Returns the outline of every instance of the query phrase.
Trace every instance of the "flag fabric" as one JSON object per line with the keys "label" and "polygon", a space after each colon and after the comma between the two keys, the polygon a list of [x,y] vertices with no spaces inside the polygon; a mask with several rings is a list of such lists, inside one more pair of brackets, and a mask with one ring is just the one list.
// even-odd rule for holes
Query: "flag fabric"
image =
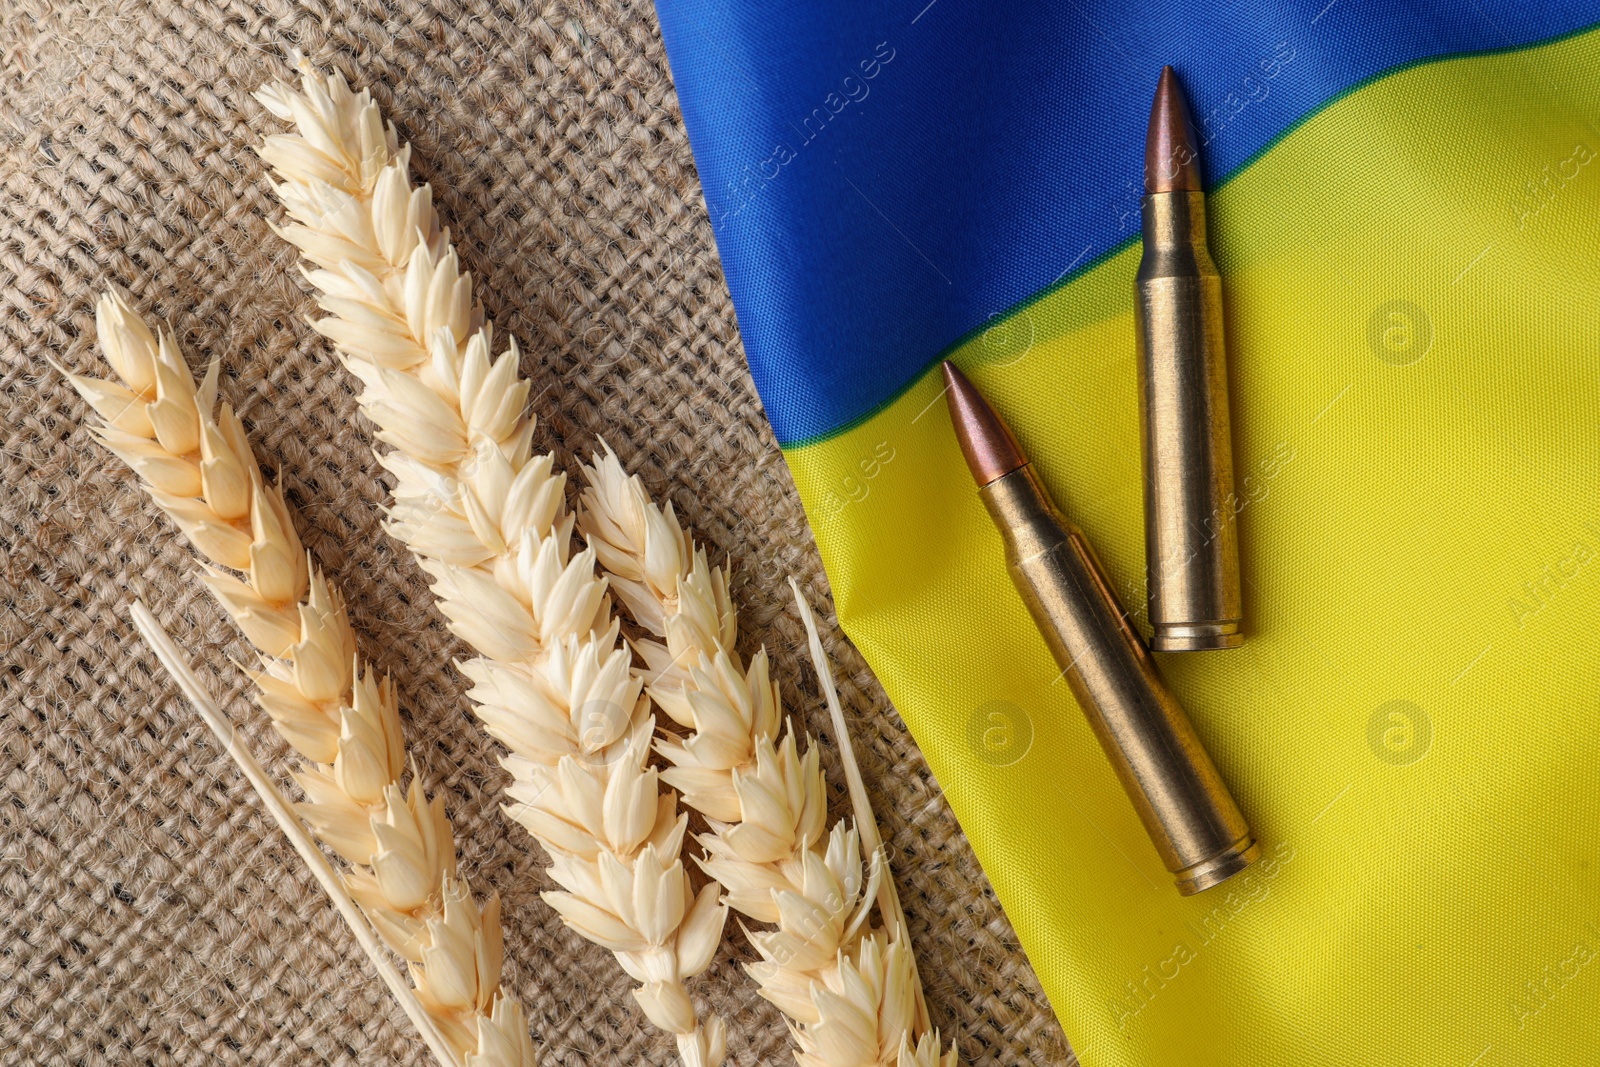
{"label": "flag fabric", "polygon": [[[1600,3],[1335,0],[1164,4],[821,0],[802,5],[658,0],[663,33],[753,376],[813,525],[844,628],[871,664],[926,755],[1082,1061],[1091,1067],[1393,1063],[1451,1067],[1593,1063],[1600,1045],[1600,47]],[[957,362],[1009,420],[1062,509],[1089,534],[1132,616],[1146,624],[1133,310],[1145,124],[1161,65],[1177,69],[1203,146],[1213,251],[1225,282],[1246,640],[1241,649],[1157,657],[1265,848],[1259,864],[1209,892],[1180,898],[1007,576],[1000,543],[964,467],[941,396],[940,359]]]}

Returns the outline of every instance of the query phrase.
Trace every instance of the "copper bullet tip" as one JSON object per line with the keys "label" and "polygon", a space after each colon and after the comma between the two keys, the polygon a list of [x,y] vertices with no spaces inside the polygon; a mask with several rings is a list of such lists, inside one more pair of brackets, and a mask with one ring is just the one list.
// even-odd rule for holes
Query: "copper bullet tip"
{"label": "copper bullet tip", "polygon": [[1028,461],[1009,429],[976,388],[954,364],[945,360],[943,367],[947,401],[962,452],[977,484],[982,487],[1024,466]]}
{"label": "copper bullet tip", "polygon": [[1202,191],[1199,155],[1186,99],[1171,66],[1164,66],[1160,76],[1149,120],[1145,161],[1145,192],[1149,194],[1177,191]]}

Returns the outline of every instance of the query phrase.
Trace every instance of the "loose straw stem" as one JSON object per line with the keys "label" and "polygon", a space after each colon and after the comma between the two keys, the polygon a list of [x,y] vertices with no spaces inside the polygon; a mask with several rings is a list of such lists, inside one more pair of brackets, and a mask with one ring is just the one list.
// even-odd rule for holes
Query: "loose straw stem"
{"label": "loose straw stem", "polygon": [[157,657],[241,771],[347,923],[377,972],[420,1034],[441,1067],[460,1067],[410,986],[388,961],[377,937],[355,900],[350,896],[326,858],[248,748],[237,737],[230,720],[203,687],[168,634],[142,602],[136,601],[131,610],[132,621]]}
{"label": "loose straw stem", "polygon": [[[809,651],[823,690],[840,748],[843,768],[861,843],[875,864],[888,865],[881,836],[856,759],[828,658],[822,645],[814,616],[796,580],[792,577],[788,580],[808,636]],[[891,876],[886,871],[879,883],[877,897],[879,909],[893,929],[897,940],[903,939],[911,967],[917,1010],[919,1031],[926,1031],[931,1025],[915,953],[910,950],[908,924]]]}

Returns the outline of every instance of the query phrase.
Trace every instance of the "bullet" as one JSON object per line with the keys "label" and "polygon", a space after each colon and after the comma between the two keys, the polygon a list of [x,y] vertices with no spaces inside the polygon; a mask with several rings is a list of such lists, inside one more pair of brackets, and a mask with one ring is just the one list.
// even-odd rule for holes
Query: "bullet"
{"label": "bullet", "polygon": [[1136,333],[1143,460],[1148,603],[1153,649],[1165,651],[1229,648],[1242,644],[1242,610],[1221,280],[1207,244],[1206,198],[1202,188],[1199,153],[1184,96],[1170,65],[1162,70],[1150,116],[1145,159],[1145,197],[1142,204],[1143,254],[1136,278]]}
{"label": "bullet", "polygon": [[1188,717],[1163,680],[1152,657],[1129,620],[1085,535],[1058,512],[1008,427],[961,372],[946,361],[944,371],[949,407],[959,442],[982,499],[1003,538],[1011,577],[1040,631],[1180,892],[1188,896],[1226,880],[1259,858],[1259,845],[1200,741]]}

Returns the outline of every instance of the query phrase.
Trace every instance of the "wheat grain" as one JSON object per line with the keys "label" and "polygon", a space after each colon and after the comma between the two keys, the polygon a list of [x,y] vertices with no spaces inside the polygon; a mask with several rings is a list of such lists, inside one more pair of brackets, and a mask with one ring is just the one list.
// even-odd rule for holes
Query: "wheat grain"
{"label": "wheat grain", "polygon": [[480,906],[457,874],[453,833],[441,800],[426,798],[414,768],[409,789],[402,787],[407,762],[394,686],[362,664],[341,596],[303,552],[280,487],[264,482],[239,420],[227,402],[217,403],[217,364],[197,384],[169,333],[153,334],[120,292],[112,291],[97,306],[96,323],[101,347],[121,383],[62,371],[102,419],[95,436],[138,474],[153,500],[173,519],[208,563],[203,579],[258,651],[264,666],[254,674],[258,703],[304,762],[294,776],[309,799],[296,808],[318,840],[346,861],[339,878],[377,931],[408,963],[417,999],[455,1062],[471,1067],[534,1067],[534,1053],[520,1005],[499,988],[502,940],[497,896]]}
{"label": "wheat grain", "polygon": [[655,719],[630,664],[592,548],[571,555],[572,521],[551,456],[532,454],[527,382],[518,375],[515,342],[492,358],[491,333],[424,185],[413,189],[405,149],[366,92],[354,93],[340,76],[322,77],[301,59],[301,88],[277,82],[256,94],[264,106],[295,131],[266,138],[260,153],[277,174],[276,190],[292,221],[280,234],[301,251],[326,316],[312,324],[336,345],[344,364],[364,385],[358,402],[392,450],[379,457],[397,480],[387,528],[411,549],[429,575],[451,629],[478,653],[463,664],[481,721],[510,750],[506,813],[533,833],[552,857],[551,876],[563,891],[543,894],[573,930],[610,949],[639,986],[633,994],[652,1023],[676,1035],[680,1057],[688,1067],[711,1067],[725,1056],[725,1026],[716,1016],[700,1021],[683,982],[709,966],[727,913],[714,883],[695,894],[680,856],[687,820],[649,762]]}
{"label": "wheat grain", "polygon": [[[583,469],[588,483],[581,495],[578,523],[635,620],[658,639],[638,641],[650,698],[688,735],[657,742],[670,767],[663,777],[682,791],[686,804],[705,813],[711,831],[700,839],[709,854],[704,866],[727,888],[727,902],[743,915],[777,927],[748,933],[763,961],[747,967],[766,997],[792,1018],[802,1067],[852,1067],[879,1063],[908,1067],[954,1067],[958,1058],[931,1029],[901,907],[891,879],[883,876],[883,852],[813,617],[797,586],[793,588],[840,741],[855,814],[854,828],[838,821],[827,831],[824,780],[814,744],[799,755],[792,728],[777,739],[782,711],[763,648],[744,667],[734,646],[738,627],[725,568],[714,568],[677,521],[670,504],[659,508],[607,445]],[[872,930],[867,916],[875,897],[886,926]],[[862,851],[870,858],[870,878],[862,879]]]}

